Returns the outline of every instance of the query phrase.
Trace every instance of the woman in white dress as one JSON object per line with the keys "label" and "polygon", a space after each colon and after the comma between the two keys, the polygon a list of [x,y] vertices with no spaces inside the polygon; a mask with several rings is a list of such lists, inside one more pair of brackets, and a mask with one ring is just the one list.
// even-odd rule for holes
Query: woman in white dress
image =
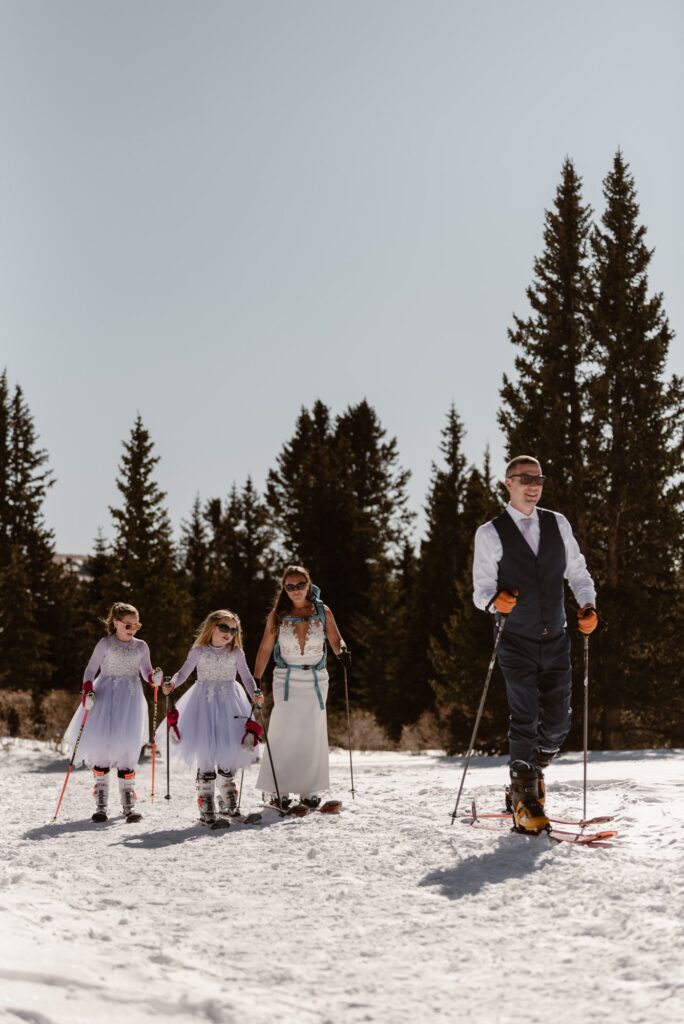
{"label": "woman in white dress", "polygon": [[273,707],[270,718],[268,735],[275,777],[268,757],[263,757],[256,788],[271,795],[271,803],[277,806],[276,787],[285,810],[292,802],[290,794],[298,794],[301,803],[308,808],[318,808],[322,793],[329,789],[329,757],[326,708],[329,680],[326,664],[327,642],[335,653],[347,662],[350,658],[331,611],[320,599],[320,591],[313,585],[308,571],[301,566],[291,565],[285,570],[273,609],[269,615],[256,660],[255,675],[258,685],[273,653],[275,664],[273,675]]}
{"label": "woman in white dress", "polygon": [[[98,642],[84,672],[81,704],[90,710],[78,748],[75,764],[85,764],[93,770],[95,781],[93,793],[96,799],[96,810],[91,820],[102,822],[107,820],[110,768],[117,768],[122,810],[128,821],[138,821],[142,816],[135,811],[135,771],[142,748],[149,740],[148,706],[142,690],[141,677],[152,685],[158,685],[163,679],[162,669],[152,669],[148,645],[134,635],[142,627],[137,609],[129,603],[117,602],[111,606],[104,623],[108,635]],[[81,726],[84,711],[79,706],[64,734],[64,742],[73,748]]]}
{"label": "woman in white dress", "polygon": [[218,810],[223,814],[234,814],[239,798],[234,776],[239,769],[250,764],[258,754],[252,741],[242,744],[247,720],[251,718],[252,703],[258,706],[264,701],[248,668],[242,647],[241,621],[233,611],[222,609],[210,613],[199,628],[195,641],[183,666],[163,689],[165,694],[182,685],[195,669],[198,679],[181,698],[157,731],[155,740],[159,746],[166,741],[166,730],[170,724],[177,741],[170,744],[171,757],[196,770],[200,823],[214,827],[230,823],[218,817],[215,800],[215,783],[218,790]]}

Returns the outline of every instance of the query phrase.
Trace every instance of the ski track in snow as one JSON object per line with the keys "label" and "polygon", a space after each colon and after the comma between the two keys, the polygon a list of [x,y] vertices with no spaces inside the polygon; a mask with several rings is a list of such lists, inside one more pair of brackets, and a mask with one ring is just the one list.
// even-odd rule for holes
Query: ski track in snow
{"label": "ski track in snow", "polygon": [[[471,1024],[574,1024],[600,1015],[625,1024],[667,1024],[684,1019],[684,872],[682,867],[684,751],[592,754],[587,814],[614,814],[620,835],[610,849],[583,849],[537,837],[479,831],[449,821],[464,762],[434,754],[365,753],[355,755],[356,800],[349,796],[348,756],[339,750],[331,755],[333,793],[346,803],[341,816],[313,814],[297,821],[266,811],[262,823],[209,832],[195,824],[194,786],[190,773],[173,772],[171,802],[164,801],[165,767],[158,768],[156,802],[150,803],[151,762],[141,764],[137,778],[143,821],[128,826],[119,815],[100,827],[89,821],[93,808],[89,772],[72,774],[57,824],[51,824],[67,760],[31,741],[14,741],[0,751],[0,805],[4,825],[0,848],[0,1020],[33,1024],[133,1024],[211,1022],[218,1024],[340,1024],[451,1021],[465,1016]],[[557,817],[580,817],[582,805],[582,756],[566,753],[548,772],[549,810]],[[502,757],[472,760],[461,810],[475,797],[480,810],[498,810],[507,770]],[[254,766],[244,775],[243,810],[258,809]]]}

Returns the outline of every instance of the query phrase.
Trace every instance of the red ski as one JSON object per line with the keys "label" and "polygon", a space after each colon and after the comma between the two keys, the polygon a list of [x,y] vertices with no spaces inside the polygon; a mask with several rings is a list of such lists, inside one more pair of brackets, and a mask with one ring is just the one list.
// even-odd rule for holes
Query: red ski
{"label": "red ski", "polygon": [[[613,821],[613,816],[597,816],[591,818],[582,820],[578,819],[565,819],[549,818],[550,823],[562,825],[571,825],[579,827],[584,827],[607,823]],[[508,812],[483,812],[477,811],[477,819],[499,819],[512,821],[512,815]]]}

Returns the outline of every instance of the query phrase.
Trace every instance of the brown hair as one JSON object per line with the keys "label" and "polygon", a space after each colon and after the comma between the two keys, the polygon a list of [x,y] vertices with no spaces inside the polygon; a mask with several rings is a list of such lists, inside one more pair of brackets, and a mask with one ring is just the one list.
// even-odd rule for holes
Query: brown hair
{"label": "brown hair", "polygon": [[505,472],[505,478],[509,478],[513,470],[519,465],[530,463],[538,466],[541,473],[541,465],[538,459],[535,457],[527,455],[521,455],[515,457],[508,462]]}
{"label": "brown hair", "polygon": [[282,575],[280,583],[276,592],[273,605],[267,620],[270,624],[272,630],[276,633],[279,623],[283,617],[291,612],[293,608],[292,602],[284,587],[288,577],[294,575],[304,576],[307,581],[307,598],[311,599],[311,589],[313,585],[309,571],[303,566],[294,564],[287,567]]}
{"label": "brown hair", "polygon": [[225,618],[231,618],[235,620],[238,630],[230,645],[231,649],[243,649],[243,638],[241,622],[237,614],[231,610],[225,609],[219,609],[208,614],[199,627],[192,647],[209,645],[213,630],[220,621]]}
{"label": "brown hair", "polygon": [[113,635],[116,631],[114,624],[115,620],[121,621],[125,615],[134,615],[139,618],[139,614],[137,608],[130,604],[122,602],[115,602],[110,608],[105,618],[100,620],[104,624],[107,635]]}

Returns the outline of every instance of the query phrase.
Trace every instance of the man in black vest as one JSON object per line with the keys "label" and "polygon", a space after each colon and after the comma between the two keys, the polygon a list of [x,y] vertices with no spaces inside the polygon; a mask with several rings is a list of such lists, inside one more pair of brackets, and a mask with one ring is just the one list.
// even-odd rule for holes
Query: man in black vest
{"label": "man in black vest", "polygon": [[570,640],[565,617],[564,582],[566,578],[579,606],[578,627],[584,634],[592,633],[597,624],[595,588],[567,519],[562,514],[537,507],[545,480],[537,458],[519,455],[508,463],[504,480],[511,499],[503,513],[477,530],[473,565],[474,601],[478,608],[507,617],[498,648],[498,661],[505,680],[510,716],[509,741],[510,763],[510,805],[517,830],[538,832],[550,824],[544,810],[545,792],[543,772],[558,751],[569,730],[571,719],[571,679]]}

